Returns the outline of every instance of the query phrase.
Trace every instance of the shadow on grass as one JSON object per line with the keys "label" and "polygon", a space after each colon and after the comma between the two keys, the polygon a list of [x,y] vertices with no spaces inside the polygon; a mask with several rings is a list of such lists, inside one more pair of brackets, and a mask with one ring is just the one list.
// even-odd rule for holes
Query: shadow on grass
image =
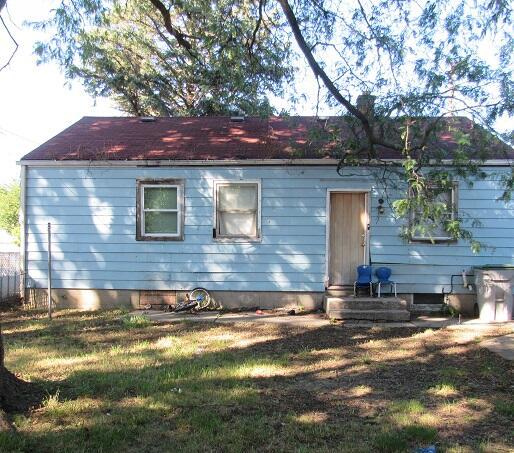
{"label": "shadow on grass", "polygon": [[[118,366],[116,349],[112,355],[112,367],[108,370],[96,369],[94,363],[73,371],[62,381],[47,384],[51,396],[40,416],[39,430],[30,429],[31,418],[19,417],[19,433],[0,436],[0,446],[16,451],[93,451],[121,450],[128,451],[304,451],[321,450],[356,451],[407,451],[415,446],[438,442],[446,446],[460,443],[476,450],[485,439],[507,449],[512,441],[509,411],[495,411],[494,401],[511,400],[512,368],[507,362],[470,342],[451,349],[444,339],[434,336],[420,341],[421,329],[347,329],[331,326],[308,330],[276,326],[272,338],[250,344],[235,344],[213,351],[200,349],[183,352],[150,346],[163,335],[171,334],[175,337],[195,333],[206,338],[216,329],[224,329],[237,338],[241,326],[190,323],[126,331],[118,324],[103,328],[103,339],[95,348],[113,347],[113,341],[126,345],[138,342],[143,347],[121,353],[124,365]],[[398,348],[406,352],[398,356]],[[89,334],[102,335],[95,330]]]}

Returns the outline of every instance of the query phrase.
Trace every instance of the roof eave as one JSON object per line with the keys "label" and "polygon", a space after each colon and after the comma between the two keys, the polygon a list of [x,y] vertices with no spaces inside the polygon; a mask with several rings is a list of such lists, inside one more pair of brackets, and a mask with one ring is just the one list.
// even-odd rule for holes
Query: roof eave
{"label": "roof eave", "polygon": [[[47,167],[119,167],[161,167],[230,166],[336,166],[340,161],[340,159],[325,158],[323,159],[244,159],[222,160],[100,160],[96,161],[76,160],[21,160],[16,163],[22,166]],[[489,159],[491,160],[479,161],[477,160],[473,162],[482,166],[512,166],[512,161],[508,159]],[[446,165],[452,165],[453,161],[448,159],[440,161],[433,160],[428,164],[433,166]],[[381,160],[381,164],[388,163],[400,163],[403,159],[390,158]],[[367,166],[371,163],[366,160],[362,160],[358,163],[363,166]]]}

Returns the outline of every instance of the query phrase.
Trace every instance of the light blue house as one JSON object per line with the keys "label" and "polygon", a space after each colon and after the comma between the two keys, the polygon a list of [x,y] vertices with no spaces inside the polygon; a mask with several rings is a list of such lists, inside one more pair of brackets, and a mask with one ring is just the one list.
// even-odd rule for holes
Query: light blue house
{"label": "light blue house", "polygon": [[[487,160],[483,167],[489,176],[470,187],[457,181],[447,199],[457,207],[456,215],[482,221],[472,230],[477,239],[491,246],[475,256],[467,243],[450,241],[442,231],[435,244],[422,237],[407,241],[399,237],[400,224],[394,219],[387,200],[394,195],[378,185],[367,168],[353,169],[340,176],[336,170],[339,159],[311,145],[308,130],[318,124],[315,118],[97,118],[85,117],[21,159],[23,196],[22,205],[24,225],[22,250],[27,287],[41,292],[47,284],[47,223],[52,225],[52,275],[55,301],[60,305],[90,308],[120,304],[138,306],[155,299],[169,300],[197,286],[205,287],[226,306],[265,307],[295,305],[312,308],[321,306],[327,288],[343,289],[353,284],[357,264],[391,267],[399,292],[415,303],[441,302],[448,293],[453,304],[472,307],[474,290],[464,286],[462,273],[472,274],[473,266],[514,262],[514,204],[496,201],[501,196],[500,177],[511,172],[508,159]],[[450,146],[452,138],[442,136],[440,140]]]}

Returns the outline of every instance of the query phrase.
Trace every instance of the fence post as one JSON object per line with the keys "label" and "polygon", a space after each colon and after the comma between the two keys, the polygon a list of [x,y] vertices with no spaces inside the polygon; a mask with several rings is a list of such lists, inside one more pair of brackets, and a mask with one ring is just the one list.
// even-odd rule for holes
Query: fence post
{"label": "fence post", "polygon": [[48,301],[48,313],[49,319],[52,319],[52,302],[51,293],[52,289],[51,270],[51,224],[52,223],[48,222],[48,281],[47,285],[48,297],[47,295]]}

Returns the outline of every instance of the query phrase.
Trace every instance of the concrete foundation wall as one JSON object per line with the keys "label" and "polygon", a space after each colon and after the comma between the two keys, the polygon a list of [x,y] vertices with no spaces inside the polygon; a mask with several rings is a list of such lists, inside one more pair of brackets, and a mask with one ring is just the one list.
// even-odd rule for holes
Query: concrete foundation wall
{"label": "concrete foundation wall", "polygon": [[307,311],[315,310],[322,307],[324,293],[310,292],[255,292],[215,291],[211,293],[212,297],[226,309],[250,308],[257,307],[265,309],[278,308],[300,308]]}
{"label": "concrete foundation wall", "polygon": [[[264,309],[280,308],[293,309],[301,309],[307,311],[322,309],[324,292],[276,292],[262,291],[258,292],[240,291],[210,291],[211,297],[226,309],[231,310],[258,307]],[[69,308],[85,310],[92,310],[116,308],[143,308],[145,302],[144,291],[134,290],[75,289],[52,289],[52,298],[56,308]],[[475,294],[453,294],[447,296],[446,302],[465,316],[473,317],[476,298]],[[185,301],[187,292],[182,291],[162,291],[162,301],[170,300]],[[35,298],[46,301],[46,288],[33,289]],[[413,294],[399,294],[398,296],[407,301],[410,307],[413,302]]]}
{"label": "concrete foundation wall", "polygon": [[[266,309],[277,308],[300,308],[307,311],[315,310],[321,308],[324,293],[318,292],[270,292],[264,291],[258,292],[236,291],[211,291],[211,296],[226,309],[253,308],[257,307]],[[141,298],[141,292],[137,290],[74,289],[52,289],[52,300],[57,308],[72,308],[86,310],[94,310],[124,307],[129,308],[142,308],[145,300]],[[46,289],[39,288],[34,290],[37,297],[46,298]],[[186,297],[186,292],[176,291],[176,300],[183,301]],[[170,290],[163,293],[175,293]]]}
{"label": "concrete foundation wall", "polygon": [[413,294],[411,293],[400,293],[398,294],[398,298],[399,298],[406,301],[407,303],[407,304],[408,309],[413,303]]}
{"label": "concrete foundation wall", "polygon": [[447,303],[454,308],[460,313],[465,316],[474,317],[475,313],[474,309],[476,302],[476,294],[451,294],[447,296]]}
{"label": "concrete foundation wall", "polygon": [[[62,289],[56,288],[52,290],[52,300],[56,308],[69,308],[85,310],[92,310],[118,308],[139,308],[139,300],[140,298],[139,291],[131,290],[107,290],[85,289]],[[34,297],[38,299],[46,299],[46,289],[40,288],[31,290],[35,292]]]}

